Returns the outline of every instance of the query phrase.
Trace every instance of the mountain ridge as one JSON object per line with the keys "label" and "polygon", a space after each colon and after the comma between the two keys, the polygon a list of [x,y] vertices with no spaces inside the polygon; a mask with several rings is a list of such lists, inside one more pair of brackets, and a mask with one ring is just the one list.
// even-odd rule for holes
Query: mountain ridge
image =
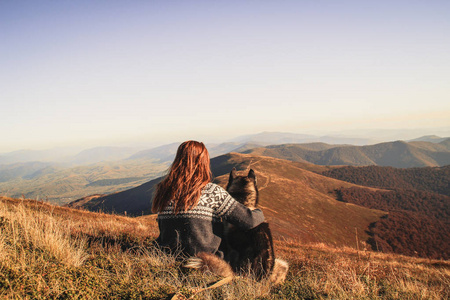
{"label": "mountain ridge", "polygon": [[[83,154],[91,152],[92,156],[87,156],[91,163],[114,159],[118,157],[125,159],[120,153],[127,149],[137,149],[129,157],[141,151],[150,151],[157,148],[169,146],[171,144],[164,144],[152,147],[142,146],[142,142],[140,142],[141,146],[131,146],[125,147],[101,145],[89,148],[84,148],[79,146],[73,147],[60,147],[43,150],[18,150],[10,152],[0,153],[0,164],[22,163],[36,161],[66,163],[77,163],[77,159],[81,159],[80,163],[84,163]],[[409,141],[423,141],[436,143],[446,139],[435,135],[422,136],[418,138],[412,139],[404,137],[399,137],[369,138],[370,134],[353,133],[341,134],[337,133],[321,135],[304,134],[285,132],[271,132],[267,131],[233,138],[222,142],[224,144],[253,144],[263,146],[278,144],[295,143],[320,143],[337,144],[370,145],[383,142],[401,139]],[[94,161],[95,152],[108,147],[113,153],[118,152],[110,158],[106,158],[111,154],[99,155]],[[215,155],[219,155],[236,150],[228,149],[229,150]],[[217,145],[217,143],[207,143],[209,148],[210,145]]]}
{"label": "mountain ridge", "polygon": [[370,165],[389,166],[401,168],[437,166],[442,166],[450,164],[450,149],[446,147],[450,142],[450,138],[439,143],[395,141],[366,146],[338,145],[308,144],[294,144],[274,145],[247,150],[242,153],[266,156],[285,159],[293,161],[307,162],[320,165],[329,165],[327,166],[340,165],[365,166]]}

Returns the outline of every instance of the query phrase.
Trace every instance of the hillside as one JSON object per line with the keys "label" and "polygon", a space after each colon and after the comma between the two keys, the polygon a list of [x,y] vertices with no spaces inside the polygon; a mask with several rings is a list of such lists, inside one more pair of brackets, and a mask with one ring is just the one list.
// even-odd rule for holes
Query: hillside
{"label": "hillside", "polygon": [[[191,271],[182,268],[180,261],[162,252],[151,243],[158,233],[154,215],[134,218],[78,210],[50,205],[39,201],[13,199],[0,197],[0,299],[171,299],[176,292],[188,297],[194,294],[199,288],[203,288],[220,279],[207,272]],[[450,261],[423,259],[344,248],[329,247],[322,244],[308,244],[291,241],[275,240],[276,255],[288,261],[291,266],[286,280],[281,286],[271,287],[265,281],[255,282],[250,275],[237,278],[227,284],[217,288],[199,292],[193,299],[264,299],[268,300],[283,299],[428,299],[435,300],[450,298]]]}
{"label": "hillside", "polygon": [[409,143],[402,141],[383,143],[367,146],[336,145],[320,144],[292,144],[276,145],[247,150],[243,153],[266,156],[302,162],[307,162],[319,165],[341,165],[364,166],[372,165],[385,166],[390,166],[399,168],[445,166],[450,164],[450,149],[448,146],[450,138],[439,143],[423,142],[411,142]]}
{"label": "hillside", "polygon": [[405,168],[381,167],[377,166],[357,167],[348,166],[330,169],[320,172],[322,175],[349,182],[359,185],[368,186],[379,188],[418,190],[427,191],[450,196],[450,166],[439,167]]}
{"label": "hillside", "polygon": [[401,169],[386,167],[368,166],[370,167],[344,167],[332,169],[320,173],[324,175],[358,184],[381,188],[390,190],[371,190],[356,188],[340,188],[336,190],[338,198],[342,201],[389,212],[387,216],[372,224],[369,231],[372,237],[368,240],[373,249],[381,249],[382,251],[436,258],[450,259],[450,194],[450,166]]}
{"label": "hillside", "polygon": [[[216,182],[225,187],[228,177],[228,173],[234,167],[241,171],[251,167],[256,171],[260,193],[260,202],[265,214],[266,218],[270,223],[275,236],[282,238],[313,242],[322,242],[334,245],[346,245],[355,248],[355,227],[360,241],[366,241],[369,237],[366,232],[370,224],[376,221],[386,213],[381,211],[369,209],[336,201],[334,190],[341,187],[351,187],[355,185],[326,177],[301,168],[301,164],[293,163],[289,161],[243,154],[233,153],[217,157],[211,160],[212,171],[216,176]],[[151,197],[154,186],[158,181],[157,179],[135,188],[109,195],[92,199],[88,201],[80,200],[69,204],[70,207],[80,207],[94,211],[113,212],[131,215],[139,215],[149,213],[151,205]]]}

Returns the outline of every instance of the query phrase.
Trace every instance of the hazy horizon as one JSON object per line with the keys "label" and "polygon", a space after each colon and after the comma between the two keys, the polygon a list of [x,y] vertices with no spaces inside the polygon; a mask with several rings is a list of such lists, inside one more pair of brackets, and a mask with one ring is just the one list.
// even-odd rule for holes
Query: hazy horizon
{"label": "hazy horizon", "polygon": [[450,1],[382,1],[372,2],[350,1],[237,1],[215,2],[193,1],[81,1],[0,1],[0,66],[0,90],[2,143],[0,153],[23,149],[46,149],[69,146],[125,145],[140,142],[158,145],[190,139],[213,141],[262,132],[322,133],[381,130],[406,130],[423,129],[426,134],[440,134],[432,130],[450,129]]}
{"label": "hazy horizon", "polygon": [[[322,138],[329,137],[336,138],[362,140],[366,139],[370,141],[367,145],[400,140],[407,141],[422,137],[435,135],[441,138],[450,138],[450,127],[444,127],[440,128],[397,129],[377,129],[357,130],[331,131],[327,132],[323,131],[295,132],[277,132],[269,131],[249,133],[237,136],[219,137],[206,137],[195,139],[204,142],[208,145],[232,142],[236,142],[245,137],[250,136],[255,136],[266,133],[302,135],[309,135],[313,138]],[[72,155],[78,154],[79,152],[90,149],[108,147],[115,147],[132,148],[137,149],[136,151],[154,148],[174,143],[180,143],[186,140],[196,138],[188,137],[187,139],[156,141],[137,140],[125,142],[116,141],[101,143],[96,143],[57,145],[46,147],[26,148],[14,149],[6,151],[0,151],[0,156],[3,155],[23,151],[48,151],[57,150],[66,151]]]}

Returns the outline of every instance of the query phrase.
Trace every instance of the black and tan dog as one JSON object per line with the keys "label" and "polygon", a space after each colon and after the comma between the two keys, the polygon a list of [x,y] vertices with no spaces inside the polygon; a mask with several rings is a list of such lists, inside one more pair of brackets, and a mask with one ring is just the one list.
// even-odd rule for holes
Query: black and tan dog
{"label": "black and tan dog", "polygon": [[[226,259],[230,264],[233,269],[237,273],[250,270],[255,276],[258,281],[270,275],[270,280],[275,283],[279,283],[284,281],[288,268],[287,262],[275,258],[272,236],[268,222],[264,222],[253,229],[245,231],[229,224],[226,225],[226,233],[225,237],[226,249]],[[229,176],[228,184],[226,189],[234,199],[252,209],[258,208],[259,196],[256,175],[254,171],[250,169],[247,175],[238,175],[234,167]]]}
{"label": "black and tan dog", "polygon": [[[219,275],[226,276],[249,272],[253,274],[257,280],[268,278],[274,284],[278,284],[284,281],[288,270],[288,263],[275,257],[272,237],[268,222],[264,222],[253,229],[245,231],[230,224],[225,224],[225,236],[221,247],[225,254],[225,261],[211,254],[201,253],[196,256],[201,260],[193,260],[189,263],[190,267],[200,267],[211,271]],[[249,208],[254,209],[258,207],[259,197],[255,172],[251,168],[247,175],[238,175],[235,168],[230,173],[228,185],[226,189],[232,197]]]}

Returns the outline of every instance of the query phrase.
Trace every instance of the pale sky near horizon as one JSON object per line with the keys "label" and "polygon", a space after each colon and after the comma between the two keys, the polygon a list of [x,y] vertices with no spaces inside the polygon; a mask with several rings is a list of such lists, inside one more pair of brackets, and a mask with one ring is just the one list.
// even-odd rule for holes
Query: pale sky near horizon
{"label": "pale sky near horizon", "polygon": [[373,128],[419,128],[450,127],[450,1],[229,1],[82,1],[23,1],[1,0],[0,6],[0,129],[2,138],[0,152],[29,148],[44,148],[80,144],[116,144],[142,140],[162,142],[237,136],[265,131],[282,131],[302,133],[314,130],[326,131]]}

